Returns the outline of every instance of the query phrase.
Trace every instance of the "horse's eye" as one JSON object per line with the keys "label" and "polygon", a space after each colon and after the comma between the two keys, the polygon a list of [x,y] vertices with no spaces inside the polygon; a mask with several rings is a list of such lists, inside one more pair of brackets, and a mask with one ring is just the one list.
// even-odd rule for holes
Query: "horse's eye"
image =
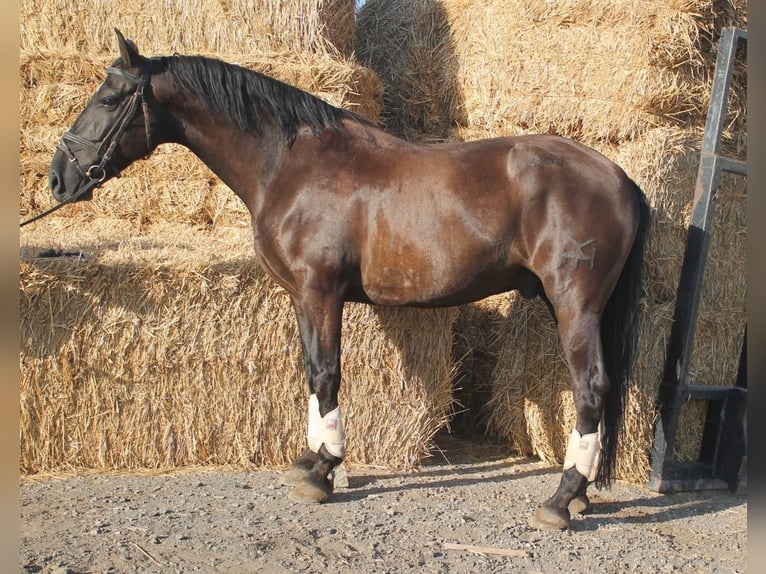
{"label": "horse's eye", "polygon": [[118,102],[118,98],[114,96],[104,96],[101,101],[101,105],[105,107],[112,107],[116,106]]}

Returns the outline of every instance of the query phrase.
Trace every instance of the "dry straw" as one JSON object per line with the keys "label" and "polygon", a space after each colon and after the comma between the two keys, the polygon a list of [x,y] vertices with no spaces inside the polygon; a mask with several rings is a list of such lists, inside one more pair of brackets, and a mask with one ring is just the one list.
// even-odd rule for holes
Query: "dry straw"
{"label": "dry straw", "polygon": [[357,35],[357,56],[377,71],[386,85],[384,117],[389,128],[410,138],[446,138],[460,125],[492,136],[515,133],[556,133],[588,142],[604,140],[614,142],[638,137],[648,129],[669,122],[682,123],[707,111],[712,39],[720,24],[739,21],[745,2],[725,3],[704,1],[586,0],[541,2],[537,0],[370,0],[359,14]]}
{"label": "dry straw", "polygon": [[481,300],[471,305],[465,305],[458,308],[453,328],[453,355],[457,370],[454,385],[454,394],[458,405],[449,426],[454,432],[469,435],[486,433],[488,411],[485,407],[492,395],[492,375],[497,363],[498,354],[503,345],[509,326],[509,318],[515,296],[505,293]]}
{"label": "dry straw", "polygon": [[[304,449],[308,392],[289,295],[266,278],[252,259],[250,234],[244,229],[219,227],[215,232],[203,234],[176,224],[158,224],[144,234],[122,221],[100,218],[94,225],[60,218],[22,235],[21,286],[21,469],[27,473],[93,468],[165,468],[192,464],[285,465]],[[342,354],[344,382],[340,399],[346,414],[349,462],[384,464],[394,468],[410,468],[426,455],[436,432],[444,426],[452,403],[451,310],[387,310],[349,303],[345,309]],[[83,256],[41,258],[33,255],[51,248]]]}
{"label": "dry straw", "polygon": [[120,1],[92,0],[21,0],[21,50],[75,51],[87,54],[110,53],[114,45],[114,30],[115,26],[146,50],[171,53],[193,51],[240,53],[287,51],[296,53],[313,52],[351,56],[354,44],[354,0],[292,0],[288,2],[277,0],[148,0]]}

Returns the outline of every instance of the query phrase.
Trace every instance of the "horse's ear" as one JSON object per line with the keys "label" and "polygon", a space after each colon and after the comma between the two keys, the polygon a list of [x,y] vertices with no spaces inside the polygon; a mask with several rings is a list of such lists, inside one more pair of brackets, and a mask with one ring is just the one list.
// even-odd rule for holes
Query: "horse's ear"
{"label": "horse's ear", "polygon": [[120,53],[124,67],[128,68],[139,67],[140,63],[139,61],[140,57],[137,47],[133,42],[125,38],[121,32],[116,27],[114,30],[117,36]]}

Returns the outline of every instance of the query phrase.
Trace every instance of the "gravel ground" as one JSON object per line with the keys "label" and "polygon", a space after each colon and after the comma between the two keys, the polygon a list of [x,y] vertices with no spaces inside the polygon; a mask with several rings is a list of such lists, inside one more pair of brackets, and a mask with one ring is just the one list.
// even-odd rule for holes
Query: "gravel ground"
{"label": "gravel ground", "polygon": [[[663,495],[619,482],[610,490],[592,491],[593,512],[573,518],[569,531],[541,533],[526,526],[530,514],[557,486],[560,472],[535,461],[510,457],[496,449],[482,448],[454,440],[416,473],[396,474],[369,467],[349,467],[330,503],[308,506],[287,500],[288,488],[279,486],[279,471],[236,472],[228,470],[183,471],[166,474],[120,474],[24,479],[21,485],[21,544],[20,571],[61,574],[86,573],[287,572],[420,573],[505,572],[532,573],[575,572],[610,573],[734,573],[747,571],[747,498],[724,491]],[[482,553],[450,547],[453,543],[490,548]],[[502,556],[491,551],[515,550],[521,556]]]}

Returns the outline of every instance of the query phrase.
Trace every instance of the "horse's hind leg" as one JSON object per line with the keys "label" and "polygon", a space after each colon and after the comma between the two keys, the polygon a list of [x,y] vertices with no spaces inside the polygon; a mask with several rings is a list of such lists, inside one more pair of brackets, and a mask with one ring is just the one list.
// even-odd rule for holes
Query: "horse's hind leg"
{"label": "horse's hind leg", "polygon": [[574,501],[573,510],[581,511],[587,505],[586,490],[589,482],[593,480],[599,464],[600,446],[598,426],[602,416],[609,385],[605,372],[600,335],[600,314],[559,308],[557,312],[559,333],[572,377],[573,394],[577,418],[576,429],[570,437],[561,481],[555,494],[536,510],[530,521],[532,527],[551,530],[568,528],[570,519],[569,505]]}
{"label": "horse's hind leg", "polygon": [[307,435],[309,447],[293,464],[292,468],[283,477],[282,483],[295,485],[289,497],[300,502],[325,502],[332,492],[333,486],[329,476],[333,469],[342,462],[345,451],[345,438],[338,400],[341,376],[340,369],[340,342],[342,307],[343,303],[339,298],[324,295],[315,291],[307,291],[304,296],[293,300],[301,336],[305,366],[310,392]]}
{"label": "horse's hind leg", "polygon": [[[580,514],[588,512],[590,509],[590,502],[586,494],[587,484],[583,488],[568,505],[568,510],[573,514]],[[543,290],[538,293],[541,299],[545,304],[554,322],[558,325],[558,321],[554,307]]]}

